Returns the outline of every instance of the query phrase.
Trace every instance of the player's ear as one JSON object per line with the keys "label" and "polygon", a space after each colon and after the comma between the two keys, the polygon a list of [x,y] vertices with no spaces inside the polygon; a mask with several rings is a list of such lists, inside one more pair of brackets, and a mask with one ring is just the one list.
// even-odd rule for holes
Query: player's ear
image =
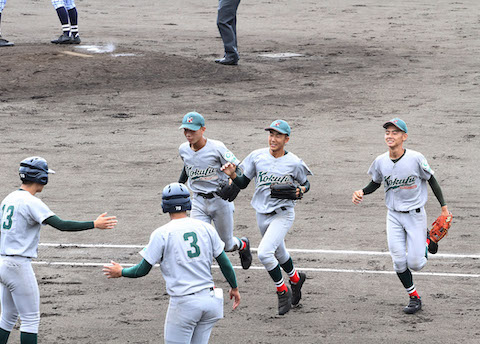
{"label": "player's ear", "polygon": [[408,137],[408,134],[407,133],[403,133],[403,141],[406,141]]}
{"label": "player's ear", "polygon": [[289,140],[290,139],[288,135],[285,135],[285,142],[286,144]]}

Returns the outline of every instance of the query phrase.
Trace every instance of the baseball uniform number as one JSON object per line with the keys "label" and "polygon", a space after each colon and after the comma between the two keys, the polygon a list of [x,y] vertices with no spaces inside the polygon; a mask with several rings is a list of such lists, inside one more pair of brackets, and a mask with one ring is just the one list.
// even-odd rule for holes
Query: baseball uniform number
{"label": "baseball uniform number", "polygon": [[200,254],[200,248],[197,244],[198,240],[197,235],[195,232],[188,232],[183,235],[183,237],[185,241],[189,242],[191,249],[187,251],[188,256],[191,258],[195,258],[199,256]]}
{"label": "baseball uniform number", "polygon": [[[14,206],[12,205],[8,207],[5,213],[6,213],[5,221],[3,223],[3,229],[7,230],[11,229],[12,223],[12,218],[14,211]],[[4,210],[5,206],[4,204],[2,211]]]}

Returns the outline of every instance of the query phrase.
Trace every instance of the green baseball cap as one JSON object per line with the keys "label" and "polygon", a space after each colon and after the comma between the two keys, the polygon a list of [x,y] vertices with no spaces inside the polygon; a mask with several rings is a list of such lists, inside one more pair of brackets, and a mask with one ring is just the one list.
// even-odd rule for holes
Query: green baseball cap
{"label": "green baseball cap", "polygon": [[286,121],[282,120],[274,120],[269,127],[265,128],[266,131],[274,130],[282,134],[286,134],[286,135],[290,136],[291,130],[290,126],[289,125]]}
{"label": "green baseball cap", "polygon": [[406,133],[408,132],[407,126],[405,122],[399,118],[395,118],[385,123],[383,126],[385,129],[390,125],[392,125],[396,127]]}
{"label": "green baseball cap", "polygon": [[196,131],[200,129],[205,126],[205,121],[204,117],[200,114],[196,112],[189,112],[183,117],[182,124],[182,125],[178,128],[181,129],[185,128],[191,130]]}

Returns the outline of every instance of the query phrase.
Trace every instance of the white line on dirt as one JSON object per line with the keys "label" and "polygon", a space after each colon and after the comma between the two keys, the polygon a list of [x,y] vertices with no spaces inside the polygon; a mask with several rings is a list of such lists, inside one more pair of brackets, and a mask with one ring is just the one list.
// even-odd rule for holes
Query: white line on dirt
{"label": "white line on dirt", "polygon": [[[320,272],[350,273],[373,274],[395,274],[395,271],[388,271],[366,270],[344,269],[318,268],[304,268],[298,267],[298,269],[303,271]],[[96,267],[103,267],[106,263],[78,262],[59,262],[37,261],[32,261],[32,264],[38,265],[57,266],[73,266]],[[421,276],[455,277],[480,278],[480,274],[447,273],[439,272],[413,272],[414,275]],[[252,266],[248,269],[255,270],[264,270],[264,267]],[[136,264],[122,264],[123,267],[130,267]],[[243,269],[239,266],[232,266],[238,270]],[[219,268],[219,265],[212,265],[213,268]]]}
{"label": "white line on dirt", "polygon": [[[347,255],[369,255],[373,256],[378,255],[384,255],[388,256],[390,252],[378,251],[338,250],[314,249],[294,249],[288,248],[288,251],[292,252],[307,253],[332,254]],[[128,245],[106,244],[79,244],[69,243],[65,244],[55,243],[40,243],[39,246],[50,247],[65,247],[88,248],[123,248],[142,249],[146,246],[140,245]],[[459,258],[476,259],[480,259],[480,254],[446,254],[448,253],[440,254],[430,255],[429,254],[429,258],[435,257],[436,258]],[[257,251],[257,248],[252,247],[251,250],[253,251]]]}

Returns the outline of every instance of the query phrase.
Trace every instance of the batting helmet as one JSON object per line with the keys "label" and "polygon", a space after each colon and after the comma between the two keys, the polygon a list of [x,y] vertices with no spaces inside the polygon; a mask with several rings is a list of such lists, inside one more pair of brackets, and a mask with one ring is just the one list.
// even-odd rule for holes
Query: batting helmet
{"label": "batting helmet", "polygon": [[53,170],[49,169],[46,160],[40,157],[30,157],[21,161],[19,171],[19,175],[22,182],[27,181],[34,182],[45,186],[48,182],[48,174],[56,173]]}
{"label": "batting helmet", "polygon": [[162,201],[161,205],[164,213],[173,213],[186,211],[191,210],[191,206],[190,193],[186,185],[179,183],[171,183],[164,188],[162,194]]}

